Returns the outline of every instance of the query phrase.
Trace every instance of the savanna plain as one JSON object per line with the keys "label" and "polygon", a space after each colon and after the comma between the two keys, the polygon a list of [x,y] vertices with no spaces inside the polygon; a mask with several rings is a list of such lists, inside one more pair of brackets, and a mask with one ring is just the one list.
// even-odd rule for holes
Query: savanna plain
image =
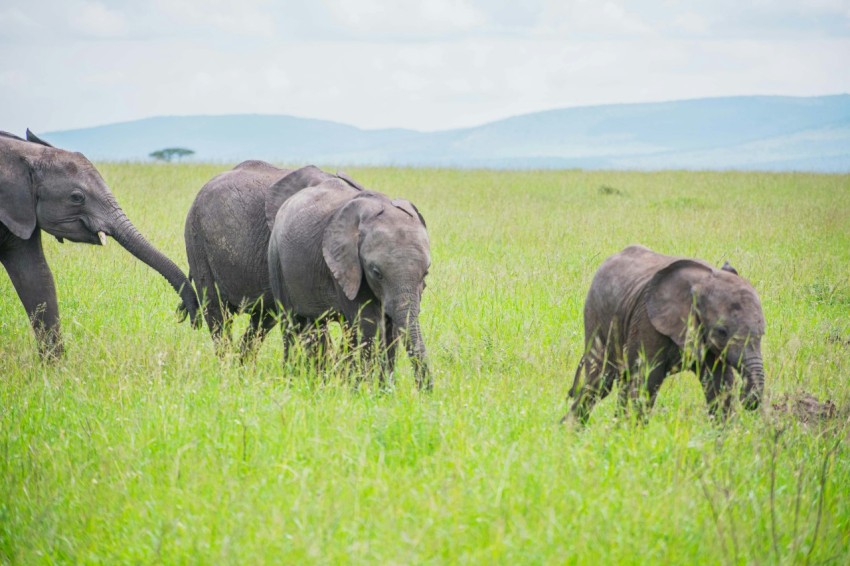
{"label": "savanna plain", "polygon": [[[596,564],[635,563],[850,563],[850,176],[721,172],[518,172],[361,168],[346,171],[366,186],[416,203],[428,223],[433,259],[420,316],[436,386],[431,394],[417,392],[406,355],[401,351],[394,392],[382,392],[369,378],[357,388],[334,364],[320,374],[297,354],[283,367],[280,332],[272,331],[252,362],[216,358],[208,332],[176,321],[177,296],[164,280],[113,242],[105,248],[43,240],[57,283],[67,355],[53,366],[40,363],[29,324],[7,276],[0,279],[0,562],[17,563],[573,563]],[[726,425],[710,421],[697,377],[686,372],[667,379],[647,424],[617,418],[616,393],[597,406],[586,429],[557,424],[567,408],[565,397],[583,348],[582,307],[592,276],[604,258],[633,242],[664,253],[702,258],[718,266],[728,259],[760,294],[768,326],[763,344],[767,399],[756,412],[738,411]],[[128,215],[152,242],[186,270],[182,223],[198,188],[228,165],[99,164],[99,168]],[[802,394],[835,404],[829,415],[801,418],[792,408]]]}

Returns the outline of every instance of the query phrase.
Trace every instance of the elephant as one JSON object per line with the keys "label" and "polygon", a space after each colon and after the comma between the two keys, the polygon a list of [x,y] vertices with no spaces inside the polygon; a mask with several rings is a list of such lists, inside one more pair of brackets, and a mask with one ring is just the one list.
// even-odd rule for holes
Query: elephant
{"label": "elephant", "polygon": [[325,326],[336,317],[349,329],[354,346],[360,346],[362,355],[368,358],[377,337],[381,362],[380,383],[385,386],[393,371],[397,343],[403,340],[413,365],[416,382],[419,389],[430,390],[433,385],[419,322],[420,304],[431,259],[429,238],[424,219],[415,206],[407,200],[392,200],[385,195],[336,179],[329,179],[318,185],[301,190],[285,201],[276,214],[268,250],[269,273],[272,291],[290,331],[284,331],[284,362],[295,335]]}
{"label": "elephant", "polygon": [[584,310],[585,352],[579,363],[569,396],[575,400],[562,422],[574,419],[585,424],[595,403],[609,394],[615,381],[619,382],[620,407],[625,410],[635,407],[643,418],[645,409],[651,409],[663,380],[670,374],[689,369],[698,373],[712,418],[719,412],[724,421],[731,411],[735,369],[742,377],[741,402],[747,410],[758,408],[764,389],[764,373],[761,352],[761,340],[765,331],[765,320],[757,291],[727,263],[719,270],[700,260],[662,255],[642,246],[632,245],[605,260],[595,275],[586,298]]}
{"label": "elephant", "polygon": [[43,253],[41,235],[42,230],[54,236],[62,244],[65,239],[75,242],[105,245],[109,235],[134,256],[160,273],[182,297],[182,306],[195,322],[199,308],[197,299],[186,275],[168,258],[149,243],[123,212],[106,183],[91,162],[81,154],[56,148],[27,130],[27,139],[0,131],[0,258],[29,317],[37,339],[39,354],[46,359],[58,359],[64,352],[54,278]]}
{"label": "elephant", "polygon": [[249,325],[240,342],[240,358],[244,361],[277,322],[277,309],[269,284],[267,253],[272,223],[279,207],[287,198],[302,188],[318,184],[327,179],[337,178],[311,165],[295,171],[277,167],[262,161],[248,160],[213,178],[202,187],[188,212],[184,234],[189,267],[189,278],[194,284],[204,306],[203,312],[217,352],[222,357],[227,351],[233,314],[244,311],[250,315]]}

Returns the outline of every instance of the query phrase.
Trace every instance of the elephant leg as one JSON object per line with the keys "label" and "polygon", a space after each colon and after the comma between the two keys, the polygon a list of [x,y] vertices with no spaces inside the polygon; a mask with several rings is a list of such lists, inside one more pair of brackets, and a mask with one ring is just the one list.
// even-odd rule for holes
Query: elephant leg
{"label": "elephant leg", "polygon": [[335,366],[339,354],[334,351],[330,325],[336,319],[326,317],[321,320],[321,323],[317,329],[316,340],[316,344],[318,351],[317,361],[322,365],[322,369],[326,370]]}
{"label": "elephant leg", "polygon": [[[384,364],[382,358],[385,354],[383,343],[379,344],[377,352],[375,342],[380,333],[382,336],[383,316],[379,310],[370,306],[363,308],[355,320],[357,347],[361,376],[372,368],[375,361],[379,362],[379,379],[382,387],[386,379]],[[379,360],[375,359],[377,354]]]}
{"label": "elephant leg", "polygon": [[731,414],[733,400],[734,374],[731,367],[719,362],[702,364],[700,377],[710,414],[714,417],[719,416],[724,422]]}
{"label": "elephant leg", "polygon": [[[343,349],[341,356],[342,366],[346,372],[356,372],[367,365],[367,361],[373,354],[372,346],[361,341],[361,335],[358,326],[354,326],[350,321],[341,315],[338,320],[341,329]],[[355,380],[355,385],[359,384],[359,380]]]}
{"label": "elephant leg", "polygon": [[294,344],[295,340],[300,341],[304,349],[304,353],[308,361],[313,364],[317,374],[321,374],[326,365],[326,356],[329,348],[328,323],[326,318],[311,319],[297,317],[289,321],[290,329],[288,337],[285,333],[284,339],[286,344],[287,339],[291,340],[290,345]]}
{"label": "elephant leg", "polygon": [[573,383],[568,393],[568,399],[576,397],[580,390],[582,386],[582,377],[584,373],[584,369],[587,358],[586,354],[582,356],[576,369]]}
{"label": "elephant leg", "polygon": [[39,352],[43,359],[54,360],[60,358],[64,351],[61,335],[57,298],[54,280],[43,253],[40,230],[36,229],[30,239],[24,240],[14,238],[0,255],[0,260],[6,269],[31,322],[37,341]]}
{"label": "elephant leg", "polygon": [[577,369],[576,380],[580,381],[580,372],[584,369],[586,376],[584,383],[573,396],[575,400],[570,409],[568,417],[564,417],[561,422],[565,422],[569,416],[576,419],[582,424],[586,423],[595,404],[606,397],[610,392],[616,379],[620,373],[615,363],[608,358],[607,354],[600,355],[600,350],[593,349],[584,356]]}
{"label": "elephant leg", "polygon": [[193,275],[201,304],[204,317],[208,327],[218,356],[223,357],[229,351],[231,318],[228,305],[224,304],[210,274],[205,270],[198,269]]}
{"label": "elephant leg", "polygon": [[[301,343],[305,360],[308,364],[312,365],[318,375],[322,372],[324,365],[324,353],[327,348],[323,336],[327,334],[327,322],[323,319],[310,319],[290,313],[283,312],[280,319],[280,323],[283,346],[282,360],[284,367],[292,360],[292,350],[296,343]],[[277,322],[275,317],[271,316],[272,321]],[[268,330],[274,325],[269,323]]]}
{"label": "elephant leg", "polygon": [[631,369],[624,376],[619,393],[619,409],[624,416],[628,416],[632,410],[636,411],[638,419],[642,421],[646,419],[648,413],[654,406],[657,395],[661,385],[668,372],[668,367],[664,360],[647,362],[645,357],[641,357],[640,361],[631,364]]}
{"label": "elephant leg", "polygon": [[221,304],[218,300],[214,299],[210,303],[205,311],[205,318],[209,327],[217,355],[223,357],[229,352],[231,341],[232,314],[227,306]]}
{"label": "elephant leg", "polygon": [[[226,319],[227,315],[226,306],[222,304],[221,298],[216,285],[214,276],[205,254],[200,252],[203,248],[201,242],[193,241],[191,246],[187,236],[186,248],[190,269],[190,277],[194,283],[201,309],[212,338],[217,355],[222,358],[228,350],[227,345],[223,343],[222,335],[227,328]],[[229,340],[229,330],[225,337]]]}
{"label": "elephant leg", "polygon": [[330,339],[328,331],[328,322],[326,318],[321,318],[309,325],[306,332],[305,340],[310,356],[322,363],[329,354],[330,346]]}
{"label": "elephant leg", "polygon": [[277,322],[274,314],[264,309],[258,307],[251,312],[249,325],[242,337],[240,341],[240,361],[244,363],[255,354],[257,349],[262,343],[267,333]]}
{"label": "elephant leg", "polygon": [[396,335],[393,323],[391,319],[385,317],[384,324],[384,328],[381,334],[381,348],[380,359],[381,363],[380,378],[380,384],[382,388],[389,386],[393,387],[395,362],[398,344],[402,337]]}
{"label": "elephant leg", "polygon": [[304,331],[302,320],[288,313],[282,312],[280,320],[280,325],[283,344],[283,352],[282,359],[284,367],[288,363],[292,347],[293,347],[302,335]]}

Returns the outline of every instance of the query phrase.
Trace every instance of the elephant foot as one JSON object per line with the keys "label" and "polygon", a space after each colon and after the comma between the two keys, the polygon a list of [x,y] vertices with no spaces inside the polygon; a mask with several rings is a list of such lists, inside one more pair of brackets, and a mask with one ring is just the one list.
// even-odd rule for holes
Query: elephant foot
{"label": "elephant foot", "polygon": [[56,330],[43,330],[40,328],[36,330],[36,336],[39,354],[43,362],[48,363],[54,363],[60,360],[64,355],[64,345],[60,333]]}
{"label": "elephant foot", "polygon": [[582,422],[576,415],[571,412],[567,412],[558,422],[558,425],[568,430],[580,430],[584,428],[587,422]]}

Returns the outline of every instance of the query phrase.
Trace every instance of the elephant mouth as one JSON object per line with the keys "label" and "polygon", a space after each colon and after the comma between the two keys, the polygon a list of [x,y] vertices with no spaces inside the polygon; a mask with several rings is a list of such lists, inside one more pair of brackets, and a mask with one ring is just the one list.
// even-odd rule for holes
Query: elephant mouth
{"label": "elephant mouth", "polygon": [[[52,227],[46,230],[57,239],[61,244],[66,240],[77,243],[83,243],[97,245],[103,245],[103,241],[107,234],[102,231],[92,231],[83,220],[76,219],[74,220],[68,220],[58,223],[56,227]],[[103,239],[98,235],[101,233],[105,233]],[[79,222],[77,227],[72,225]]]}

